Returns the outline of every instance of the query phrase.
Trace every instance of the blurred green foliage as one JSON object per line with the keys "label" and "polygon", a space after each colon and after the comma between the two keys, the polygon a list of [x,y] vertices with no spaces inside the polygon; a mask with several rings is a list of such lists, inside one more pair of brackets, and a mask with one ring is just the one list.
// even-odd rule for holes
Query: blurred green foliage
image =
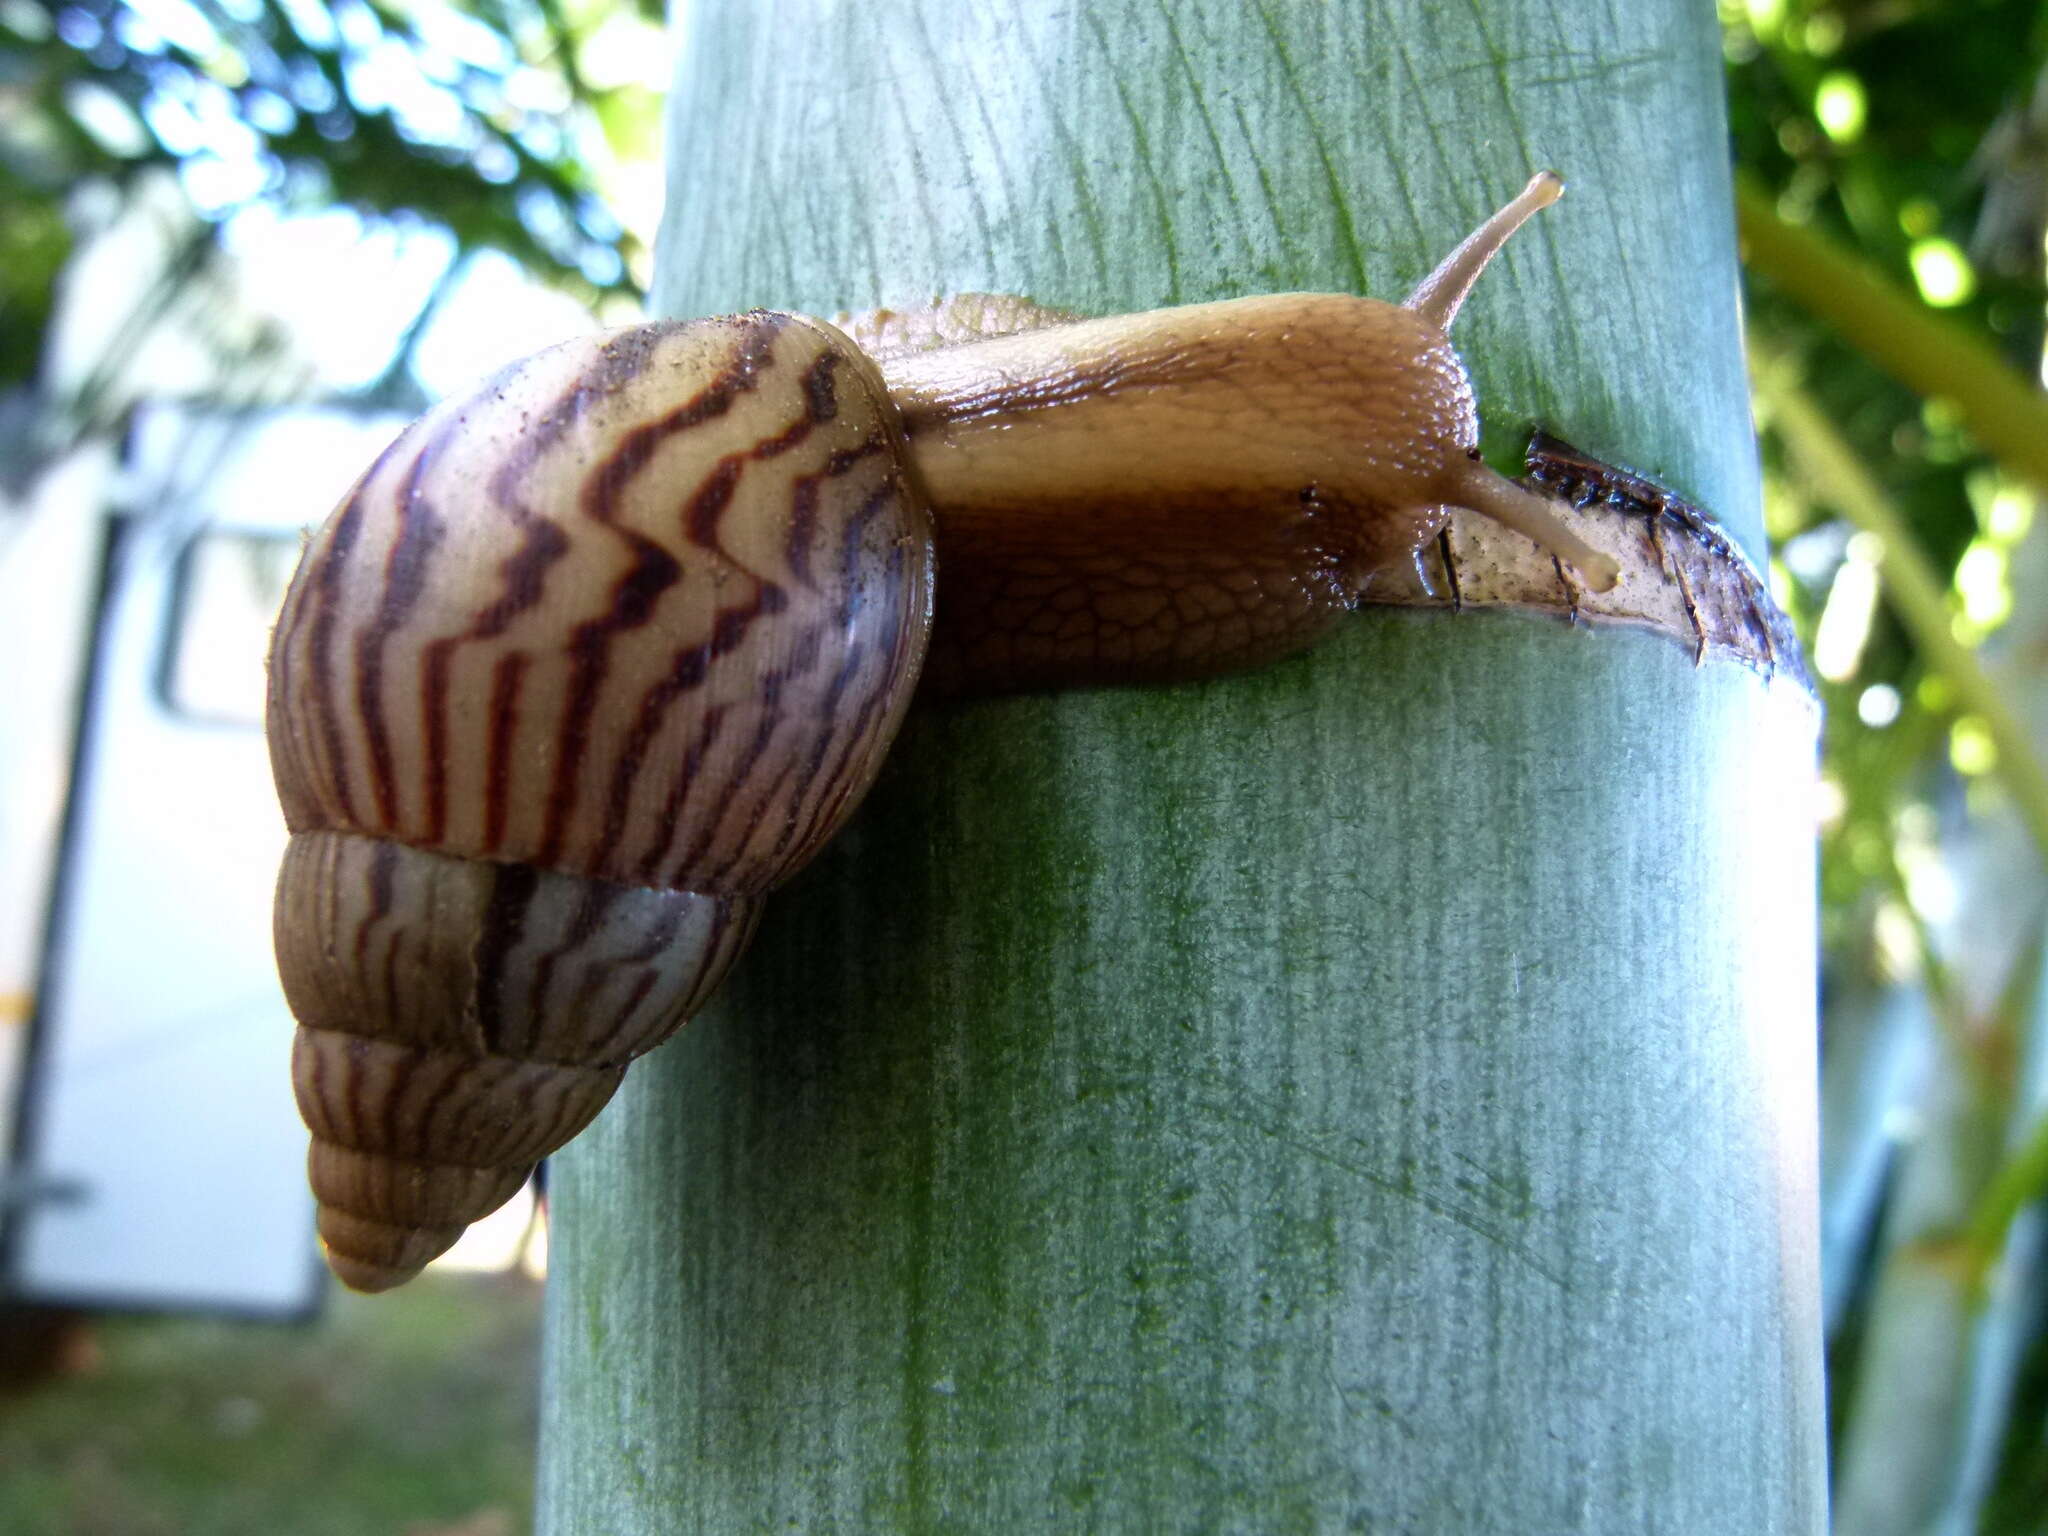
{"label": "blurred green foliage", "polygon": [[[2024,1213],[2048,1180],[2040,961],[2048,882],[2041,856],[2048,806],[2042,541],[2040,464],[2048,199],[2048,8],[2033,0],[1722,0],[1735,154],[1745,185],[1750,327],[1776,579],[1814,658],[1826,710],[1821,862],[1827,1031],[1822,1052],[1865,1071],[1823,1104],[1823,1145],[1838,1162],[1859,1143],[1883,1149],[1880,1181],[1825,1189],[1830,1296],[1842,1296],[1829,1351],[1837,1531],[1843,1536],[2048,1530],[2048,1352],[2042,1239]],[[1925,1060],[1881,1092],[1872,1085],[1924,1045]],[[2007,426],[1994,432],[1984,401],[2001,395]]]}
{"label": "blurred green foliage", "polygon": [[[1897,285],[1980,337],[2026,379],[2038,378],[2043,340],[2042,232],[2048,209],[2048,10],[2035,0],[1729,0],[1722,5],[1736,161],[1772,196],[1780,215],[1860,254]],[[1786,299],[1752,266],[1749,294],[1752,332],[1771,352],[1794,361],[1806,389],[1907,518],[1920,548],[1952,584],[1974,640],[2006,618],[2007,555],[2029,526],[2023,494],[1976,448],[1954,409],[1908,390],[1869,361],[1855,336],[1844,336]],[[1919,649],[1893,612],[1879,605],[1852,671],[1825,682],[1827,762],[1845,803],[1828,831],[1823,868],[1830,946],[1851,941],[1843,926],[1868,921],[1871,891],[1889,884],[1901,797],[1923,797],[1951,742],[1953,691],[1928,672]],[[1782,444],[1764,433],[1772,540],[1784,552],[1790,609],[1813,636],[1855,530],[1787,473]],[[1986,767],[1966,726],[1960,766]]]}
{"label": "blurred green foliage", "polygon": [[[378,216],[443,225],[465,249],[492,247],[590,298],[631,289],[635,242],[599,196],[592,164],[616,152],[643,152],[659,107],[653,91],[635,80],[596,84],[582,61],[619,9],[609,3],[519,0],[0,0],[0,389],[31,376],[56,277],[71,249],[64,199],[81,183],[125,184],[146,167],[175,168],[194,207],[214,219],[259,200],[294,209],[339,204]],[[658,23],[659,0],[644,0],[641,15]]]}

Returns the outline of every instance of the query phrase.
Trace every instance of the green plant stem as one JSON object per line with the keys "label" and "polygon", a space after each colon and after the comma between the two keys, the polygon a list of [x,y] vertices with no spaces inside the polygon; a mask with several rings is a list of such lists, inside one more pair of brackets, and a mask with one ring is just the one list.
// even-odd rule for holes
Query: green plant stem
{"label": "green plant stem", "polygon": [[1736,181],[1737,220],[1747,267],[1834,329],[1842,339],[1912,391],[1953,402],[1978,442],[2011,470],[2048,489],[2048,398],[1975,334],[1934,313],[1867,262],[1847,253],[1819,232],[1791,224],[1777,214],[1769,194],[1752,178],[1738,174]]}
{"label": "green plant stem", "polygon": [[2043,1116],[2012,1155],[2005,1161],[1980,1196],[1968,1223],[1969,1266],[1973,1282],[1980,1286],[1985,1275],[2003,1249],[2009,1228],[2019,1212],[2048,1191],[2048,1116]]}
{"label": "green plant stem", "polygon": [[[870,800],[819,861],[781,891],[718,1002],[631,1074],[619,1098],[556,1164],[539,1528],[543,1536],[815,1531],[1724,1531],[1819,1534],[1826,1504],[1814,1191],[1813,710],[1798,689],[1647,635],[1509,615],[1369,613],[1283,666],[1183,687],[1008,698],[913,713]],[[982,289],[1100,315],[1290,288],[1399,294],[1536,167],[1565,168],[1575,190],[1475,291],[1457,341],[1496,420],[1549,420],[1594,451],[1666,467],[1746,537],[1761,534],[1735,289],[1728,206],[1718,33],[1697,4],[1532,0],[1382,16],[1351,6],[1092,0],[1056,6],[693,0],[670,112],[671,180],[653,302],[679,316],[767,304],[821,313]],[[1588,81],[1585,60],[1627,70],[1616,89]]]}
{"label": "green plant stem", "polygon": [[1876,535],[1883,549],[1878,563],[1887,599],[1926,657],[1954,688],[1961,712],[1981,717],[1996,744],[1999,771],[2039,851],[2048,858],[2048,777],[2025,728],[1972,649],[1955,638],[1947,591],[1897,508],[1805,391],[1785,377],[1785,369],[1760,360],[1756,387],[1771,409],[1771,420],[1820,494],[1862,529]]}

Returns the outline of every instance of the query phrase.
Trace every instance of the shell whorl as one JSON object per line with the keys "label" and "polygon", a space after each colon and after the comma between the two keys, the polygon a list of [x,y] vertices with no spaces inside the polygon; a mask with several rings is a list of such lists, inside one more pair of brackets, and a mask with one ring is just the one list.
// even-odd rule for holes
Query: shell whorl
{"label": "shell whorl", "polygon": [[275,903],[279,966],[295,1016],[294,1086],[314,1140],[309,1163],[330,1263],[348,1284],[377,1290],[408,1278],[601,1109],[632,1058],[666,1039],[706,998],[749,938],[763,896],[827,842],[872,781],[918,677],[929,622],[931,542],[926,509],[906,481],[895,414],[875,368],[832,328],[793,316],[761,314],[641,328],[555,347],[420,419],[382,455],[309,545],[273,635],[269,714],[272,763],[291,834]]}

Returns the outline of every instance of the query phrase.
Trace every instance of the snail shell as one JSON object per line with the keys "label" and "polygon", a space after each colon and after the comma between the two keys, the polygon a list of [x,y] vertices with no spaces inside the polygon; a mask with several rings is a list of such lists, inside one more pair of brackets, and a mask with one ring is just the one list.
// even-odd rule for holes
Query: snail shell
{"label": "snail shell", "polygon": [[1399,306],[1341,295],[1279,295],[1063,325],[875,362],[825,323],[777,313],[645,326],[545,351],[409,427],[309,544],[272,641],[268,733],[290,838],[275,902],[278,963],[299,1026],[293,1068],[329,1264],[352,1287],[381,1290],[412,1275],[598,1113],[626,1068],[697,1010],[747,942],[764,895],[815,854],[866,792],[920,678],[933,611],[934,519],[946,569],[930,688],[959,691],[1170,679],[1247,667],[1311,644],[1356,603],[1377,568],[1413,556],[1460,504],[1528,533],[1604,587],[1615,564],[1577,539],[1550,505],[1480,463],[1472,389],[1446,333],[1479,271],[1512,231],[1561,188],[1546,172],[1481,227]]}
{"label": "snail shell", "polygon": [[290,833],[275,906],[279,967],[295,1017],[294,1084],[314,1141],[309,1166],[330,1265],[352,1287],[380,1290],[413,1274],[603,1107],[630,1060],[667,1036],[700,1005],[750,937],[762,896],[821,848],[870,785],[919,675],[928,627],[932,540],[923,502],[907,493],[896,415],[875,368],[831,326],[790,316],[759,315],[646,327],[551,349],[412,425],[366,474],[308,548],[274,631],[268,739]]}

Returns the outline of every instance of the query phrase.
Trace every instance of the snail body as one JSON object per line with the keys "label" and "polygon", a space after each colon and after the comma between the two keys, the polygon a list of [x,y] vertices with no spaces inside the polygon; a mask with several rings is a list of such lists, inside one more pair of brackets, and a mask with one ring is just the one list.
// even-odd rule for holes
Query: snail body
{"label": "snail body", "polygon": [[745,945],[766,895],[828,842],[871,784],[913,694],[1177,679],[1254,665],[1313,643],[1389,563],[1413,559],[1457,504],[1528,532],[1599,587],[1614,573],[1543,501],[1480,463],[1472,389],[1446,333],[1481,266],[1560,184],[1545,174],[1491,219],[1400,306],[1338,295],[1280,295],[1087,321],[873,360],[827,323],[774,313],[646,325],[549,349],[418,420],[389,447],[308,545],[273,637],[267,726],[289,832],[275,909],[279,970],[298,1023],[293,1082],[314,1141],[308,1164],[330,1266],[352,1287],[379,1290],[406,1280],[595,1116],[630,1063],[696,1012]]}

